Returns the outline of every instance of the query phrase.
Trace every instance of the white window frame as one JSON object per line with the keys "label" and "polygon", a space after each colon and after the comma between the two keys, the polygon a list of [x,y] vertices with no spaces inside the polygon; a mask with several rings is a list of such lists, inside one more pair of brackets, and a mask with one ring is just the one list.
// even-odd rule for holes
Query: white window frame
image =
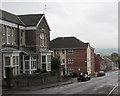
{"label": "white window frame", "polygon": [[14,42],[14,28],[11,28],[11,32],[12,42],[11,42],[13,46]]}
{"label": "white window frame", "polygon": [[68,68],[68,73],[70,73],[74,72],[74,68]]}
{"label": "white window frame", "polygon": [[11,35],[10,30],[11,28],[10,27],[6,27],[6,31],[7,39],[7,44],[10,44],[11,43],[9,39],[8,38],[12,39],[10,33]]}
{"label": "white window frame", "polygon": [[[38,56],[31,56],[31,71],[35,72],[35,70],[37,70],[37,57]],[[34,57],[35,57],[36,57],[35,59]]]}
{"label": "white window frame", "polygon": [[72,64],[74,61],[74,60],[70,58],[68,59],[67,60],[68,64]]}
{"label": "white window frame", "polygon": [[46,45],[47,40],[46,42],[47,38],[46,40],[46,34],[43,32],[41,32],[40,35],[40,47],[45,47]]}
{"label": "white window frame", "polygon": [[[24,39],[25,31],[24,30],[20,30],[20,44],[21,46],[25,44],[25,40],[24,42],[25,37]],[[22,37],[21,35],[22,33]]]}
{"label": "white window frame", "polygon": [[2,44],[4,45],[6,42],[6,26],[2,26]]}
{"label": "white window frame", "polygon": [[73,50],[67,50],[68,55],[69,54],[73,54]]}

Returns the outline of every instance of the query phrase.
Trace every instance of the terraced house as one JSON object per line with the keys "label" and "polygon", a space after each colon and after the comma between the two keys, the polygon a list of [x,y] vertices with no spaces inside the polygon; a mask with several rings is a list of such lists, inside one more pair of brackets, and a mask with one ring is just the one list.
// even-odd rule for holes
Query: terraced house
{"label": "terraced house", "polygon": [[78,39],[74,37],[59,37],[55,39],[53,39],[50,43],[50,47],[53,52],[53,56],[60,56],[61,64],[61,75],[69,74],[70,73],[74,72],[78,74],[82,72],[86,73],[87,72],[88,74],[92,74],[94,71],[94,48],[91,47],[89,43],[85,43]]}
{"label": "terraced house", "polygon": [[33,14],[21,15],[17,15],[7,12],[3,10],[0,10],[0,11],[2,14],[2,16],[0,18],[0,27],[2,38],[2,75],[4,79],[5,77],[5,67],[12,67],[13,69],[13,75],[16,75],[25,73],[32,74],[33,72],[39,68],[47,71],[51,71],[51,52],[49,49],[50,33],[50,29],[44,14]]}

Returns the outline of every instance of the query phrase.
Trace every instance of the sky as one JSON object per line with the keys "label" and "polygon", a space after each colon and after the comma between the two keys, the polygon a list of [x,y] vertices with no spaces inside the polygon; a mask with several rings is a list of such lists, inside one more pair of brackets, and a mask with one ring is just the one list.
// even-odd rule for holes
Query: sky
{"label": "sky", "polygon": [[[24,14],[38,14],[45,13],[46,18],[49,25],[51,29],[50,36],[51,40],[56,38],[59,37],[69,37],[73,36],[79,39],[84,42],[89,42],[92,47],[97,48],[118,48],[118,1],[116,0],[90,0],[92,1],[84,0],[21,0],[21,2],[18,2],[18,0],[2,0],[0,6],[0,8],[7,11],[17,15]],[[46,8],[45,6],[46,4]]]}

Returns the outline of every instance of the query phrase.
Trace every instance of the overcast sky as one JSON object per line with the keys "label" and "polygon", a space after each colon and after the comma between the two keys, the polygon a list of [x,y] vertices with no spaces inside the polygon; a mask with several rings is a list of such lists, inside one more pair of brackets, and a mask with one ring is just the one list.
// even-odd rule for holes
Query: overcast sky
{"label": "overcast sky", "polygon": [[[86,2],[75,0],[69,0],[69,2],[65,2],[65,0],[59,1],[61,0],[50,0],[53,2],[51,2],[48,0],[39,0],[39,2],[36,1],[38,0],[29,0],[29,2],[24,0],[24,2],[16,2],[16,0],[2,0],[2,4],[1,9],[3,9],[9,12],[16,14],[35,14],[44,13],[45,11],[46,18],[51,29],[51,40],[58,37],[74,36],[81,40],[85,42],[89,42],[94,48],[117,48],[118,46],[118,5],[117,1],[110,0],[111,2],[108,1],[108,0],[105,2],[100,2],[103,0],[95,0],[99,2],[95,2],[94,0],[91,2]],[[45,6],[46,4],[46,10],[44,10]],[[8,1],[12,1],[13,2],[8,2]]]}

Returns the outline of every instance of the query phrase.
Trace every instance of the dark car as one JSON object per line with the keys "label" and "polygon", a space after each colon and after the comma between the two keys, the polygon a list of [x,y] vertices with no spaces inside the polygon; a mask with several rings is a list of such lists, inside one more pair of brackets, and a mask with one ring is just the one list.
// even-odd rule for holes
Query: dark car
{"label": "dark car", "polygon": [[79,74],[78,78],[77,79],[78,83],[80,81],[82,81],[90,80],[92,78],[87,74]]}
{"label": "dark car", "polygon": [[72,78],[74,78],[78,77],[78,74],[74,72],[70,74]]}
{"label": "dark car", "polygon": [[97,75],[98,77],[101,76],[105,76],[105,72],[103,71],[98,71]]}

